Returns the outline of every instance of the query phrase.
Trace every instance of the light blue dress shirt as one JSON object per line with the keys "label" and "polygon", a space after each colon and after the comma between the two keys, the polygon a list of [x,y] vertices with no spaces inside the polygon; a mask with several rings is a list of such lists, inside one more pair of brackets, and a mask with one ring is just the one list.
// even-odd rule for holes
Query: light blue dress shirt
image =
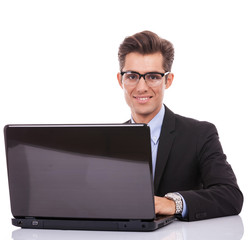
{"label": "light blue dress shirt", "polygon": [[151,143],[152,161],[153,179],[154,181],[156,162],[157,154],[159,142],[160,132],[161,134],[161,128],[163,121],[165,110],[164,106],[163,105],[161,109],[159,112],[148,124],[149,128],[150,126]]}
{"label": "light blue dress shirt", "polygon": [[[165,112],[165,109],[163,105],[161,109],[159,112],[148,124],[148,125],[150,128],[151,144],[152,162],[153,180],[154,180],[157,154],[158,147],[160,134],[161,133],[161,129]],[[135,122],[131,116],[131,122],[134,123],[136,123]]]}
{"label": "light blue dress shirt", "polygon": [[[150,128],[151,142],[152,162],[153,179],[154,181],[156,163],[159,141],[161,130],[162,125],[165,113],[165,109],[164,105],[163,105],[158,114],[147,124]],[[183,203],[183,208],[182,217],[185,217],[187,214],[187,208],[186,203],[182,195],[179,195],[182,197]],[[134,123],[136,123],[135,122],[131,116],[131,122]]]}

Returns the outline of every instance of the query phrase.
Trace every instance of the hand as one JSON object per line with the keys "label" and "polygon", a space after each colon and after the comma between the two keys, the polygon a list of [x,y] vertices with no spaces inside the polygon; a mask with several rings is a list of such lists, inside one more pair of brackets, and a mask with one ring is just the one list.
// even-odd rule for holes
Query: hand
{"label": "hand", "polygon": [[155,208],[155,212],[156,214],[165,215],[174,215],[176,211],[176,206],[174,201],[166,198],[164,197],[159,197],[155,196],[154,198]]}

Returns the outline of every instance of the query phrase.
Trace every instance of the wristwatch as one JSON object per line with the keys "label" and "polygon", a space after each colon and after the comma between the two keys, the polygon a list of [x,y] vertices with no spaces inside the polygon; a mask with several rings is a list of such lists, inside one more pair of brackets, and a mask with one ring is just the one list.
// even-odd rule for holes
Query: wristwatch
{"label": "wristwatch", "polygon": [[175,214],[181,214],[183,210],[183,203],[181,195],[177,193],[167,193],[164,197],[168,198],[169,199],[174,201],[176,206],[176,210]]}

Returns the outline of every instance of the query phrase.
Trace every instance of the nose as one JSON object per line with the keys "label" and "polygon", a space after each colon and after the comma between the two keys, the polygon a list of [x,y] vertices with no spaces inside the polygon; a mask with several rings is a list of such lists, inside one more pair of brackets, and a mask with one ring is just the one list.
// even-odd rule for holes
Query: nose
{"label": "nose", "polygon": [[148,86],[143,76],[142,76],[136,86],[136,90],[139,92],[144,92],[148,91]]}

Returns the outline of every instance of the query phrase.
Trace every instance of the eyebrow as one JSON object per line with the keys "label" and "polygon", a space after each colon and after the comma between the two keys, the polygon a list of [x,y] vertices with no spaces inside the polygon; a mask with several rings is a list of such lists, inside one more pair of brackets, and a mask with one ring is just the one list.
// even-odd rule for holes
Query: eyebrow
{"label": "eyebrow", "polygon": [[164,69],[163,71],[154,70],[156,71],[148,71],[144,73],[141,73],[137,71],[133,70],[122,70],[122,72],[131,72],[138,73],[142,75],[148,73],[164,73]]}

